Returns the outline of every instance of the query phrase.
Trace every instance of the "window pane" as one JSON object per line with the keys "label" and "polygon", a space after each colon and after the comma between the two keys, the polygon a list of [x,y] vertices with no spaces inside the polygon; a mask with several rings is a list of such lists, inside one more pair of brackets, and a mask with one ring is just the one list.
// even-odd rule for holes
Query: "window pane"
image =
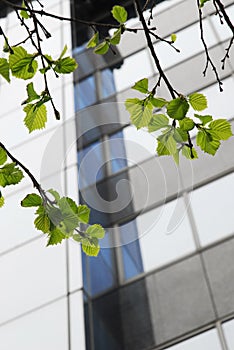
{"label": "window pane", "polygon": [[77,111],[91,105],[96,102],[96,97],[95,80],[95,76],[91,76],[77,83],[74,88],[75,90],[75,111]]}
{"label": "window pane", "polygon": [[197,228],[200,239],[202,245],[206,245],[221,238],[231,234],[234,232],[233,210],[234,204],[234,198],[233,194],[234,188],[234,174],[231,174],[198,189],[191,194],[191,204],[197,226]]}
{"label": "window pane", "polygon": [[109,68],[104,70],[101,73],[101,78],[102,94],[102,98],[106,98],[110,96],[116,92],[115,83],[113,75],[113,71]]}
{"label": "window pane", "polygon": [[234,349],[234,320],[230,320],[232,321],[226,322],[223,325],[224,333],[226,337],[227,344],[229,349]]}
{"label": "window pane", "polygon": [[[51,349],[62,350],[68,350],[67,319],[67,302],[65,298],[59,301],[40,309],[6,325],[0,327],[1,348],[5,350],[13,350],[11,349],[20,350],[43,350]],[[41,292],[42,288],[36,290]],[[83,347],[78,349],[83,350]]]}
{"label": "window pane", "polygon": [[80,189],[88,186],[103,178],[104,176],[104,157],[103,153],[102,144],[98,141],[80,150],[78,153],[78,159],[79,181],[79,187]]}
{"label": "window pane", "polygon": [[222,350],[218,336],[217,331],[215,330],[211,330],[206,332],[192,338],[174,346],[166,349],[171,350],[194,350],[203,349]]}
{"label": "window pane", "polygon": [[195,250],[195,245],[193,240],[192,233],[183,200],[181,198],[156,209],[152,210],[147,213],[137,217],[137,225],[140,239],[139,239],[141,250],[144,268],[145,271],[152,269],[165,264],[179,257],[187,254]]}
{"label": "window pane", "polygon": [[[120,69],[115,69],[114,72],[114,77],[117,91],[120,91],[130,86],[133,82],[149,76],[153,74],[152,68],[149,56],[145,50],[125,59],[123,64]],[[144,62],[144,64],[141,63]]]}

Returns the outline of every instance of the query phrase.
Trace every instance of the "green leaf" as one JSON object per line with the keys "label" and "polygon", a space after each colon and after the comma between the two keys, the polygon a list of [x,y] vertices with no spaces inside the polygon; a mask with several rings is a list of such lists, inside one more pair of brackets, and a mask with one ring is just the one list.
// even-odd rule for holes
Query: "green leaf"
{"label": "green leaf", "polygon": [[194,159],[198,158],[198,156],[196,151],[193,147],[192,149],[186,145],[184,145],[182,149],[182,155],[186,157],[186,158],[191,160]]}
{"label": "green leaf", "polygon": [[82,242],[82,248],[83,252],[89,256],[94,256],[95,258],[98,254],[100,250],[100,246],[99,245],[95,245],[94,243],[87,239],[83,239]]}
{"label": "green leaf", "polygon": [[86,205],[79,205],[78,208],[78,218],[79,222],[87,224],[89,222],[90,210]]}
{"label": "green leaf", "polygon": [[167,112],[169,116],[173,119],[180,120],[184,118],[185,118],[189,108],[189,105],[185,98],[181,97],[180,97],[170,101],[167,106]]}
{"label": "green leaf", "polygon": [[33,82],[32,82],[28,84],[26,88],[27,89],[27,93],[28,97],[26,100],[21,103],[22,105],[32,102],[32,101],[40,98],[40,94],[39,96],[34,89]]}
{"label": "green leaf", "polygon": [[37,104],[29,104],[24,107],[24,111],[26,112],[26,116],[24,120],[25,126],[28,128],[29,132],[30,133],[35,130],[41,129],[44,128],[47,121],[47,112],[46,107],[44,104],[37,107]]}
{"label": "green leaf", "polygon": [[201,111],[207,108],[207,101],[206,96],[202,95],[204,94],[196,93],[192,93],[194,94],[189,95],[189,102],[193,109],[197,111]]}
{"label": "green leaf", "polygon": [[[21,17],[25,19],[28,19],[30,17],[27,11],[23,10],[21,10],[20,13]],[[21,7],[26,8],[25,3],[23,0],[22,3]]]}
{"label": "green leaf", "polygon": [[208,130],[200,130],[197,135],[196,140],[197,144],[203,151],[212,155],[215,155],[220,145],[220,141],[216,138],[215,138],[210,134]]}
{"label": "green leaf", "polygon": [[94,50],[94,53],[97,54],[103,55],[103,54],[107,53],[107,52],[109,49],[109,45],[107,41],[104,41],[98,45],[97,46]]}
{"label": "green leaf", "polygon": [[88,42],[86,46],[87,48],[91,48],[96,47],[99,41],[99,32],[96,32]]}
{"label": "green leaf", "polygon": [[89,236],[94,237],[100,239],[104,238],[105,234],[105,230],[104,229],[101,225],[97,224],[95,224],[93,225],[88,227],[86,231],[86,234],[91,235]]}
{"label": "green leaf", "polygon": [[218,119],[213,121],[209,124],[210,132],[210,133],[220,140],[226,140],[230,138],[233,134],[231,128],[231,123],[224,119]]}
{"label": "green leaf", "polygon": [[10,82],[9,68],[9,64],[7,60],[8,59],[2,58],[0,58],[0,75],[8,81],[6,82]]}
{"label": "green leaf", "polygon": [[129,111],[132,124],[136,126],[137,128],[138,129],[142,127],[148,126],[149,123],[153,115],[152,112],[152,105],[149,103],[145,105],[144,101],[142,101],[138,99],[127,99],[125,102],[126,109]]}
{"label": "green leaf", "polygon": [[168,101],[163,98],[159,97],[155,98],[156,97],[152,97],[151,96],[150,101],[154,107],[159,108],[161,108],[168,104]]}
{"label": "green leaf", "polygon": [[209,0],[200,0],[200,7],[202,8],[207,1],[211,1]]}
{"label": "green leaf", "polygon": [[125,23],[127,20],[128,14],[124,7],[116,5],[116,6],[113,7],[111,12],[114,18],[121,24]]}
{"label": "green leaf", "polygon": [[37,70],[38,66],[38,64],[36,60],[35,61],[35,56],[31,54],[28,54],[26,50],[23,47],[19,46],[18,47],[14,47],[13,50],[14,54],[10,54],[9,59],[9,66],[11,70],[13,76],[25,80],[33,78]]}
{"label": "green leaf", "polygon": [[57,203],[60,199],[60,196],[58,192],[52,189],[50,189],[46,192],[49,192],[54,198]]}
{"label": "green leaf", "polygon": [[3,165],[7,160],[7,154],[5,150],[1,147],[0,148],[0,165]]}
{"label": "green leaf", "polygon": [[35,219],[34,224],[36,228],[44,233],[48,233],[50,230],[50,225],[51,223],[49,218],[47,214],[46,213],[42,213],[44,214],[41,214]]}
{"label": "green leaf", "polygon": [[42,199],[39,195],[32,193],[34,194],[28,194],[21,202],[21,206],[24,207],[31,207],[38,206],[42,205]]}
{"label": "green leaf", "polygon": [[149,132],[153,132],[158,130],[162,128],[164,128],[168,126],[169,120],[165,115],[161,114],[154,114],[150,121],[150,122],[148,126],[148,130]]}
{"label": "green leaf", "polygon": [[[79,224],[79,221],[75,211],[74,213],[74,203],[75,205],[77,211],[77,207],[74,201],[71,200],[70,201],[67,197],[63,197],[59,200],[58,204],[60,209],[62,213],[62,220],[66,228],[66,232],[68,232],[68,233],[74,230]],[[71,204],[71,201],[73,202],[72,206]]]}
{"label": "green leaf", "polygon": [[179,121],[180,128],[185,131],[189,131],[193,129],[195,125],[193,120],[187,117],[185,117],[185,118]]}
{"label": "green leaf", "polygon": [[132,85],[132,89],[134,89],[140,92],[144,93],[148,93],[148,79],[146,78],[144,78],[140,80],[135,83],[133,87]]}
{"label": "green leaf", "polygon": [[0,208],[4,206],[5,201],[4,198],[0,192],[1,196],[0,197]]}
{"label": "green leaf", "polygon": [[179,128],[175,128],[174,131],[174,135],[173,135],[175,140],[177,141],[175,142],[181,143],[186,142],[188,140],[188,136],[187,131],[182,130],[184,129]]}
{"label": "green leaf", "polygon": [[47,243],[47,246],[54,245],[56,245],[62,242],[62,240],[66,238],[66,237],[62,231],[61,231],[57,228],[56,228],[52,230],[49,235],[49,239]]}
{"label": "green leaf", "polygon": [[74,58],[70,57],[67,57],[60,59],[57,61],[56,60],[56,64],[54,68],[54,71],[61,74],[68,74],[73,72],[78,66],[78,65]]}
{"label": "green leaf", "polygon": [[207,124],[208,122],[212,121],[213,117],[212,119],[212,116],[208,115],[203,115],[205,116],[202,115],[194,114],[195,117],[199,119],[200,119],[200,122],[201,120],[203,126]]}
{"label": "green leaf", "polygon": [[172,156],[176,164],[179,165],[179,153],[178,148],[174,154],[172,154]]}
{"label": "green leaf", "polygon": [[159,156],[164,155],[173,155],[177,153],[177,144],[174,138],[172,133],[171,132],[163,135],[161,135],[157,138],[158,142],[157,152]]}
{"label": "green leaf", "polygon": [[176,34],[172,33],[174,34],[171,34],[171,41],[174,43],[175,42],[177,38]]}
{"label": "green leaf", "polygon": [[121,39],[121,28],[120,28],[116,30],[113,35],[110,39],[110,43],[113,45],[118,45]]}
{"label": "green leaf", "polygon": [[23,178],[24,176],[22,172],[16,165],[16,163],[8,163],[10,164],[5,164],[4,166],[0,168],[0,186],[5,187],[5,186],[18,184]]}
{"label": "green leaf", "polygon": [[[67,51],[68,48],[67,45],[65,45],[59,57],[59,60],[61,60]],[[51,60],[51,57],[50,58]]]}
{"label": "green leaf", "polygon": [[79,234],[73,234],[72,238],[77,242],[81,243],[83,239]]}

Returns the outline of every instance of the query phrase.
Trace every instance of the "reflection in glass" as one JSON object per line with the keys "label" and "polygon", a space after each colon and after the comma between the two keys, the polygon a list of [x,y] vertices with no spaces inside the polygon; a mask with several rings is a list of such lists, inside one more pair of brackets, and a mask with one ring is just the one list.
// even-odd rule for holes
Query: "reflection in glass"
{"label": "reflection in glass", "polygon": [[95,103],[97,99],[96,94],[95,81],[95,77],[93,76],[89,76],[89,77],[79,82],[74,86],[75,98],[75,111],[77,111],[89,106]]}

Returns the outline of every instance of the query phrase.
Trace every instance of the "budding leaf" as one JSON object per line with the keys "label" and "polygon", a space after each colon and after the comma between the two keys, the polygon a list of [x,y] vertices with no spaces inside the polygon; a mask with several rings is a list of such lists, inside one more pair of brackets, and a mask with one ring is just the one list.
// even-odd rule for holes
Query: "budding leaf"
{"label": "budding leaf", "polygon": [[36,207],[42,205],[42,199],[39,195],[32,193],[34,194],[28,194],[21,202],[21,206],[24,207]]}
{"label": "budding leaf", "polygon": [[180,128],[185,131],[189,131],[193,129],[195,125],[193,120],[187,117],[179,121]]}
{"label": "budding leaf", "polygon": [[39,96],[34,89],[34,87],[33,82],[32,82],[28,84],[26,88],[27,90],[28,98],[21,104],[24,104],[32,102],[32,101],[40,98],[40,94]]}
{"label": "budding leaf", "polygon": [[174,43],[175,42],[177,38],[176,34],[172,33],[174,34],[171,34],[171,41]]}
{"label": "budding leaf", "polygon": [[54,66],[54,71],[61,74],[69,74],[73,72],[78,66],[78,65],[74,58],[70,57],[64,57],[66,58],[59,59],[56,63],[55,68]]}
{"label": "budding leaf", "polygon": [[[67,45],[65,45],[59,57],[59,60],[61,60],[67,51],[68,48]],[[49,59],[52,60],[52,59],[49,55]]]}
{"label": "budding leaf", "polygon": [[7,60],[8,59],[2,58],[0,58],[0,75],[8,81],[6,82],[10,82],[9,68],[9,64]]}
{"label": "budding leaf", "polygon": [[182,149],[182,155],[186,157],[186,158],[191,160],[194,159],[198,158],[198,156],[196,151],[193,147],[192,149],[186,145],[184,145]]}
{"label": "budding leaf", "polygon": [[89,41],[86,46],[87,48],[91,48],[96,47],[99,41],[99,32],[96,32]]}
{"label": "budding leaf", "polygon": [[78,213],[77,211],[78,217],[79,222],[87,224],[89,222],[90,210],[86,205],[79,205],[78,208]]}
{"label": "budding leaf", "polygon": [[121,28],[120,28],[116,30],[113,35],[111,39],[110,38],[110,43],[113,45],[118,45],[121,39]]}
{"label": "budding leaf", "polygon": [[161,114],[154,114],[150,121],[148,126],[148,130],[149,132],[153,132],[158,130],[162,128],[164,128],[168,126],[169,120],[165,115]]}
{"label": "budding leaf", "polygon": [[37,70],[38,66],[38,64],[36,60],[35,61],[35,56],[31,54],[28,54],[26,50],[23,47],[19,46],[12,49],[14,53],[10,54],[9,59],[9,66],[11,70],[13,76],[25,80],[33,78]]}
{"label": "budding leaf", "polygon": [[170,101],[167,106],[167,112],[168,114],[172,119],[181,120],[185,117],[188,111],[189,107],[189,105],[185,98],[181,97],[180,97]]}
{"label": "budding leaf", "polygon": [[66,238],[63,232],[61,231],[57,228],[53,229],[49,234],[49,239],[47,243],[47,246],[54,245],[56,245],[62,242],[62,240]]}
{"label": "budding leaf", "polygon": [[196,140],[197,144],[203,151],[212,155],[215,155],[220,145],[220,141],[212,136],[207,129],[205,130],[200,130],[197,135]]}
{"label": "budding leaf", "polygon": [[24,111],[26,112],[26,116],[24,120],[25,126],[28,128],[29,132],[30,133],[35,130],[44,128],[47,121],[47,113],[46,106],[43,104],[38,106],[37,104],[29,104],[24,107]]}
{"label": "budding leaf", "polygon": [[189,102],[193,109],[197,111],[201,111],[207,108],[207,101],[206,96],[202,95],[204,94],[196,93],[192,93],[194,94],[189,95]]}
{"label": "budding leaf", "polygon": [[221,140],[226,140],[230,138],[233,134],[231,129],[231,125],[227,120],[223,119],[218,119],[213,121],[209,124],[209,126],[211,135],[212,135]]}
{"label": "budding leaf", "polygon": [[44,213],[39,215],[35,220],[34,223],[36,228],[44,233],[48,233],[50,230],[50,220],[47,214],[44,211]]}
{"label": "budding leaf", "polygon": [[93,239],[93,237],[100,239],[104,238],[105,234],[105,231],[102,226],[98,224],[94,224],[94,225],[88,227],[86,231],[86,234],[90,235]]}
{"label": "budding leaf", "polygon": [[98,254],[100,250],[100,246],[95,244],[94,242],[87,239],[83,239],[82,242],[82,248],[83,252],[87,254],[89,256],[95,256],[95,258]]}
{"label": "budding leaf", "polygon": [[7,160],[7,154],[5,150],[1,147],[0,148],[0,165],[3,165]]}
{"label": "budding leaf", "polygon": [[158,97],[154,98],[156,97],[152,97],[151,96],[150,101],[154,107],[159,108],[161,108],[168,104],[168,100],[167,102],[164,98]]}
{"label": "budding leaf", "polygon": [[113,7],[111,12],[114,18],[121,24],[125,23],[127,20],[128,15],[127,12],[124,7],[116,5],[116,6]]}
{"label": "budding leaf", "polygon": [[205,116],[201,115],[195,114],[193,115],[197,118],[201,120],[199,121],[201,121],[203,126],[205,126],[208,122],[212,121],[213,117],[212,119],[212,116],[208,115],[203,115]]}
{"label": "budding leaf", "polygon": [[[21,17],[25,19],[28,19],[29,17],[29,15],[27,11],[23,10],[21,10],[20,13]],[[23,0],[22,3],[21,7],[26,8],[25,3]]]}
{"label": "budding leaf", "polygon": [[134,98],[132,99],[127,99],[125,102],[126,109],[128,110],[131,115],[130,117],[133,125],[135,125],[138,129],[142,127],[148,126],[149,123],[153,115],[152,112],[152,105],[150,104],[144,104],[144,101]]}
{"label": "budding leaf", "polygon": [[5,201],[3,196],[1,194],[0,201],[0,208],[4,206]]}
{"label": "budding leaf", "polygon": [[50,189],[46,192],[49,192],[54,198],[57,203],[60,199],[60,196],[58,192],[52,189]]}
{"label": "budding leaf", "polygon": [[200,7],[203,7],[206,2],[211,0],[200,0]]}
{"label": "budding leaf", "polygon": [[140,80],[133,85],[135,86],[132,86],[132,89],[134,89],[140,92],[144,93],[148,93],[148,79],[146,78],[144,78]]}
{"label": "budding leaf", "polygon": [[98,45],[94,50],[94,53],[97,54],[103,55],[103,54],[107,53],[107,52],[109,49],[109,44],[105,41],[104,41]]}
{"label": "budding leaf", "polygon": [[5,186],[18,184],[23,178],[24,176],[22,172],[16,165],[16,163],[8,163],[10,164],[5,164],[4,166],[0,168],[0,186],[5,187]]}

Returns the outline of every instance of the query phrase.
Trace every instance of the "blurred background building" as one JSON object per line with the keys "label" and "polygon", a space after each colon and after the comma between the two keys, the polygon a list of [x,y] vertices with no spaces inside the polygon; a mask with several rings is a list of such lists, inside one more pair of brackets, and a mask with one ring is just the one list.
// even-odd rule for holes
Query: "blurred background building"
{"label": "blurred background building", "polygon": [[[234,350],[234,224],[233,217],[234,191],[233,158],[234,145],[232,138],[223,144],[215,157],[200,154],[199,160],[191,162],[181,159],[179,170],[171,158],[155,156],[156,141],[154,137],[130,125],[124,102],[126,98],[141,96],[130,87],[141,78],[148,77],[150,86],[154,86],[157,74],[142,31],[137,34],[125,33],[119,46],[104,56],[94,55],[85,45],[93,33],[87,27],[72,25],[45,18],[45,23],[53,35],[44,45],[58,56],[66,43],[80,65],[75,74],[58,80],[51,76],[50,84],[56,105],[61,112],[61,122],[53,121],[52,112],[45,130],[28,135],[22,121],[24,116],[20,104],[26,97],[22,82],[15,81],[10,85],[1,80],[0,90],[1,108],[1,140],[40,180],[45,189],[54,188],[82,203],[87,203],[92,209],[91,222],[102,223],[107,232],[98,258],[89,258],[82,254],[79,245],[69,241],[59,246],[45,248],[45,238],[33,228],[33,210],[20,208],[19,203],[31,186],[29,180],[24,179],[20,185],[6,190],[6,205],[1,209],[0,230],[0,349],[5,350],[107,350],[157,350],[161,349],[184,350]],[[164,69],[173,85],[185,95],[199,90],[207,96],[209,105],[205,113],[215,117],[232,119],[234,115],[234,74],[233,54],[222,71],[220,62],[232,36],[231,32],[221,24],[210,2],[204,8],[204,24],[206,41],[223,82],[224,92],[220,93],[213,72],[209,69],[205,79],[202,74],[205,64],[205,54],[200,39],[196,1],[184,0],[159,1],[153,13],[152,26],[156,26],[161,37],[168,39],[173,32],[177,34],[176,46],[182,52],[176,53],[169,45],[155,40],[154,44]],[[109,23],[113,20],[106,14],[116,2],[92,1],[56,1],[49,2],[48,12]],[[0,23],[7,34],[15,43],[20,42],[22,34],[18,28],[15,14],[5,9]],[[132,1],[119,1],[129,12],[129,27],[140,27]],[[234,1],[224,0],[230,18],[234,18]],[[162,83],[157,94],[170,99],[165,87]]]}

